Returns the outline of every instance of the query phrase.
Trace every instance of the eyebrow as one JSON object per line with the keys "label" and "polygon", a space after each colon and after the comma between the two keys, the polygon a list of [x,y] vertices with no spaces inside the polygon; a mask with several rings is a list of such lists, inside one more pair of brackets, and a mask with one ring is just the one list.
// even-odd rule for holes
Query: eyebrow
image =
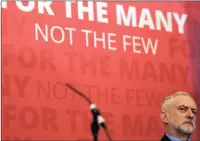
{"label": "eyebrow", "polygon": [[[184,105],[180,105],[178,107],[190,108],[188,106]],[[191,110],[196,111],[198,110],[195,108],[191,108]]]}

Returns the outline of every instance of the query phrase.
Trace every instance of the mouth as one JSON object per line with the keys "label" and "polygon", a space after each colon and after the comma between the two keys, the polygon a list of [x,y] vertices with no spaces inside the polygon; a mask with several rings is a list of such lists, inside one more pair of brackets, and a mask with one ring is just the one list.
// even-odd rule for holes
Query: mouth
{"label": "mouth", "polygon": [[189,124],[193,125],[193,123],[191,122],[184,122],[184,124]]}

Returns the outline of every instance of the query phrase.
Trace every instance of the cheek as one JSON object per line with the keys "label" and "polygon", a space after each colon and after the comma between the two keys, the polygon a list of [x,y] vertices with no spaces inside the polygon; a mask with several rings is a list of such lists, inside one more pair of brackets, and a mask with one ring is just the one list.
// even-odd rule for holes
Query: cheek
{"label": "cheek", "polygon": [[195,123],[196,123],[196,118],[192,121]]}
{"label": "cheek", "polygon": [[178,123],[180,123],[184,122],[184,117],[185,116],[176,114],[175,116],[175,114],[170,116],[169,117],[169,122],[177,124]]}

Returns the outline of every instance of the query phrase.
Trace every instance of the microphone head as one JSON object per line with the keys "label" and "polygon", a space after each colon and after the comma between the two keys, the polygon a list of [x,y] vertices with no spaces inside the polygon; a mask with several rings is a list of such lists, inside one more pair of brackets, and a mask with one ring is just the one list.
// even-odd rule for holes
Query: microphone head
{"label": "microphone head", "polygon": [[98,109],[97,109],[95,104],[90,104],[90,108],[93,115],[94,116],[96,116],[101,115],[101,114]]}
{"label": "microphone head", "polygon": [[92,110],[96,108],[96,105],[95,104],[91,104],[89,105],[91,110]]}

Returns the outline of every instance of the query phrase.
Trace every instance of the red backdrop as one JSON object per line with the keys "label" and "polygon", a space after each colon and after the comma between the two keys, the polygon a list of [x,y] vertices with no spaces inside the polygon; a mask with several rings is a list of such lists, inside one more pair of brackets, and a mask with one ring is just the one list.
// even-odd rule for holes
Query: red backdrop
{"label": "red backdrop", "polygon": [[[64,2],[54,2],[50,5],[54,15],[49,15],[44,9],[44,14],[39,14],[38,3],[23,2],[23,6],[27,12],[20,10],[19,3],[13,2],[8,2],[3,4],[2,15],[2,56],[3,60],[2,79],[3,86],[2,97],[2,135],[3,139],[18,140],[63,140],[92,139],[90,129],[91,115],[87,103],[64,85],[67,81],[91,98],[101,111],[106,120],[111,135],[114,140],[143,140],[160,139],[164,133],[159,115],[160,109],[160,103],[163,98],[173,92],[180,90],[191,92],[196,98],[194,86],[194,73],[191,59],[189,55],[191,51],[188,44],[189,40],[189,31],[190,27],[189,22],[195,14],[187,10],[192,7],[185,7],[185,3],[146,2],[104,2],[104,10],[107,10],[102,19],[108,19],[108,23],[98,22],[97,9],[101,6],[97,7],[95,2],[90,3],[93,8],[94,20],[93,22],[91,14],[83,13],[84,19],[79,19],[77,15],[81,13],[77,3],[73,3],[71,8],[72,18],[65,17],[70,14],[70,8],[66,6]],[[167,32],[162,24],[161,30],[151,30],[147,25],[143,28],[133,27],[135,21],[131,21],[129,26],[119,25],[117,23],[117,5],[123,7],[126,14],[128,13],[128,8],[135,7],[137,19],[136,24],[138,24],[141,17],[141,13],[142,9],[147,8],[150,12],[152,16],[152,21],[156,26],[156,21],[155,10],[161,10],[165,18],[171,14],[166,12],[176,13],[180,15],[187,14],[187,18],[184,28],[184,33],[179,33],[177,24],[172,14],[172,32]],[[155,55],[150,48],[147,52],[145,48],[150,40],[155,45],[157,39],[157,46]],[[106,140],[105,133],[101,129],[99,138]],[[196,132],[191,138],[197,139]],[[83,6],[87,7],[88,3],[84,1]],[[124,35],[127,35],[127,39],[123,42]],[[89,34],[85,34],[87,29]]]}

